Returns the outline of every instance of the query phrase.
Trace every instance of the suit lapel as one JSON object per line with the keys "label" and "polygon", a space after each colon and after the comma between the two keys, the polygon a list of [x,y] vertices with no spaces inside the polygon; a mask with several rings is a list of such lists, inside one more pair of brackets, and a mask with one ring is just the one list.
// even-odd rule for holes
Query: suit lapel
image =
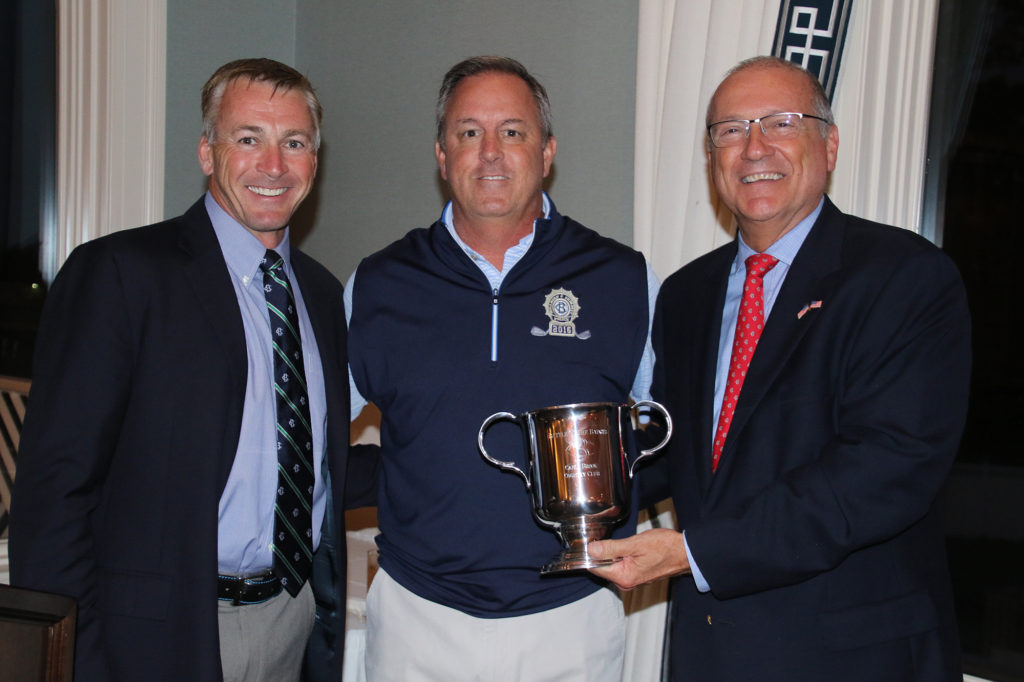
{"label": "suit lapel", "polygon": [[[299,250],[292,248],[292,269],[303,299],[316,342],[323,374],[327,416],[325,452],[331,471],[331,478],[335,499],[342,500],[347,462],[345,455],[349,439],[348,424],[349,404],[346,353],[344,330],[340,326],[343,322],[343,306],[340,293],[321,285],[322,278],[314,276],[311,259]],[[342,514],[340,505],[336,505],[335,514]],[[335,523],[343,523],[340,516]]]}
{"label": "suit lapel", "polygon": [[299,286],[310,322],[316,341],[327,386],[331,386],[334,382],[329,380],[330,373],[337,363],[337,352],[333,345],[334,336],[333,332],[327,325],[331,324],[332,318],[329,311],[324,308],[325,298],[317,289],[315,279],[309,276],[304,266],[302,254],[293,248],[292,259],[292,268]]}
{"label": "suit lapel", "polygon": [[[231,386],[224,387],[226,395],[236,396],[229,419],[240,427],[242,418],[247,374],[247,356],[245,335],[237,298],[225,261],[204,204],[204,199],[199,199],[186,213],[178,245],[188,257],[182,273],[185,281],[194,294],[197,308],[203,315],[223,351]],[[225,454],[220,464],[220,487],[226,483],[237,448],[238,428],[225,430],[225,441],[219,451]]]}
{"label": "suit lapel", "polygon": [[692,407],[694,431],[690,436],[693,442],[698,479],[705,491],[712,481],[711,457],[713,432],[707,427],[713,421],[715,382],[722,317],[730,267],[735,257],[737,247],[735,241],[730,249],[723,249],[719,258],[709,264],[704,274],[704,286],[700,292],[693,292],[696,299],[693,315],[681,321],[681,325],[690,325],[695,320],[707,320],[707,326],[703,333],[698,333],[696,346],[691,361],[693,365],[690,375],[696,383],[695,391],[696,401]]}
{"label": "suit lapel", "polygon": [[747,454],[737,451],[737,444],[747,423],[787,365],[798,351],[801,338],[811,330],[819,316],[819,311],[809,310],[810,314],[798,315],[804,306],[820,300],[823,308],[827,306],[839,282],[844,217],[826,197],[822,212],[794,259],[766,323],[743,385],[723,452],[716,478],[722,479],[724,471],[738,464],[736,460]]}

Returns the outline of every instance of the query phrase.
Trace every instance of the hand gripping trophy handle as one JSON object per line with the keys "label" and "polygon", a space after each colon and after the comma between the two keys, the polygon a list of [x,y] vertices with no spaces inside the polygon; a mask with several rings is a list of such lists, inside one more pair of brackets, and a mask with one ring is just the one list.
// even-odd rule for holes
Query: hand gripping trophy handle
{"label": "hand gripping trophy handle", "polygon": [[[632,478],[637,464],[664,448],[672,434],[671,418],[663,406],[653,401],[640,401],[631,406],[615,403],[582,403],[544,408],[517,415],[507,412],[498,412],[485,419],[478,433],[478,446],[482,456],[492,465],[521,476],[532,499],[534,516],[543,525],[554,530],[565,549],[540,571],[545,574],[584,569],[612,562],[590,558],[587,549],[588,543],[609,537],[614,527],[629,516]],[[511,421],[521,428],[529,461],[529,473],[512,462],[496,459],[487,452],[484,443],[485,432],[497,421]],[[637,451],[635,432],[639,407],[648,407],[663,414],[666,431],[661,443],[649,449],[640,450],[630,463],[628,455]]]}

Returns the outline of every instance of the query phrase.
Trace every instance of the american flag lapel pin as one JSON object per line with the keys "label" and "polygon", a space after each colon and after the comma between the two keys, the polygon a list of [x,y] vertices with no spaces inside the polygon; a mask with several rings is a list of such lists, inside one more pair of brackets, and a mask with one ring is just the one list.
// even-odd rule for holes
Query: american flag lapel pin
{"label": "american flag lapel pin", "polygon": [[802,319],[802,318],[809,310],[813,309],[817,309],[822,307],[822,300],[816,300],[807,304],[799,311],[797,315],[798,319]]}

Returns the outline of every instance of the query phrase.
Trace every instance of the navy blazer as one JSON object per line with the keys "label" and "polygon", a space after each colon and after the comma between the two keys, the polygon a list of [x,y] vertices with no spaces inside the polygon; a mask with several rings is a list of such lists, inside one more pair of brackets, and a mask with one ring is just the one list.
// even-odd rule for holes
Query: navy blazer
{"label": "navy blazer", "polygon": [[[76,651],[76,680],[220,680],[216,590],[218,505],[237,447],[245,391],[247,355],[242,320],[228,270],[202,199],[182,216],[154,225],[116,233],[77,247],[63,267],[48,296],[38,336],[31,397],[20,445],[10,531],[12,583],[73,596],[79,605]],[[349,471],[346,456],[349,439],[346,327],[341,284],[327,270],[294,248],[292,263],[319,347],[326,385],[327,447],[335,528],[344,529],[342,506],[358,506],[352,491],[372,492],[372,460],[365,471]],[[341,573],[324,599],[344,605],[344,542],[334,545],[333,563]],[[341,680],[340,650],[333,665],[333,677]]]}
{"label": "navy blazer", "polygon": [[666,280],[659,297],[653,335],[657,363],[652,394],[668,408],[677,426],[665,462],[680,525],[711,592],[699,593],[691,576],[676,581],[672,611],[671,652],[673,680],[961,680],[959,649],[943,540],[933,504],[954,460],[965,417],[970,363],[970,323],[963,286],[955,266],[939,249],[914,233],[844,215],[828,199],[795,259],[770,313],[746,378],[717,472],[711,473],[713,396],[719,337],[728,273],[737,249],[735,241],[696,260]]}

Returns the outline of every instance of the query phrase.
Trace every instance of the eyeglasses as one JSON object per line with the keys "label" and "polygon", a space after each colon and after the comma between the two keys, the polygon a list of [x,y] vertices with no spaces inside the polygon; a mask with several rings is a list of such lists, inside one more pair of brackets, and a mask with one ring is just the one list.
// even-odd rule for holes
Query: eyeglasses
{"label": "eyeglasses", "polygon": [[710,124],[707,128],[712,145],[717,148],[733,147],[744,144],[749,136],[751,124],[758,124],[767,141],[774,142],[796,137],[805,129],[806,125],[802,119],[808,118],[828,123],[825,118],[803,113],[789,112],[783,112],[748,120],[726,120]]}

